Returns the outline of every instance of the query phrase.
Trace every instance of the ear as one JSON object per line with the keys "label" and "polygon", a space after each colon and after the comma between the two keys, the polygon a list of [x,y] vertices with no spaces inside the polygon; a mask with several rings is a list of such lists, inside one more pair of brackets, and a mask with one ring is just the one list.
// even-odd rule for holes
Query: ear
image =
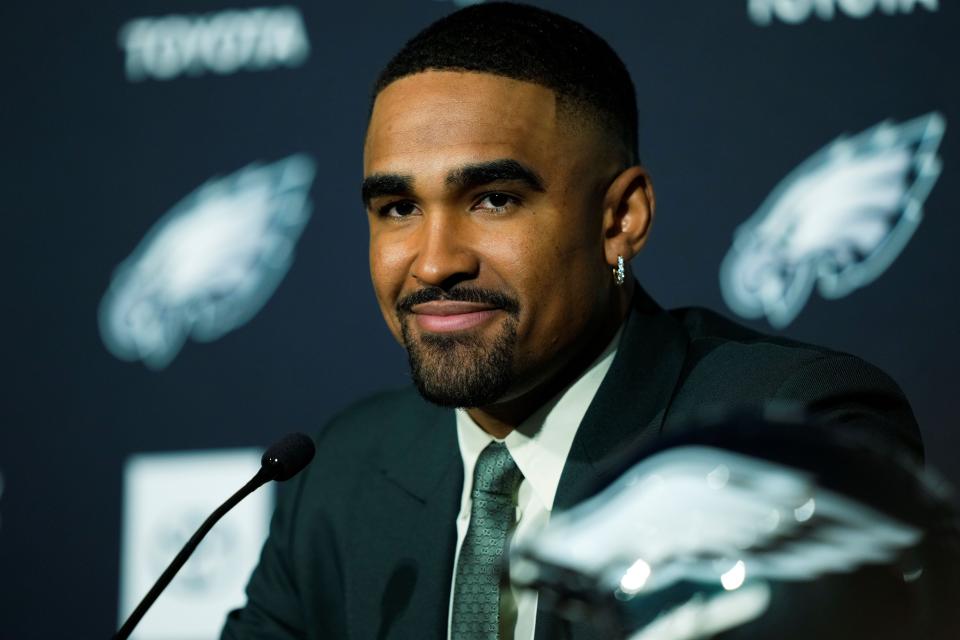
{"label": "ear", "polygon": [[632,166],[621,172],[609,186],[604,197],[603,229],[605,258],[607,263],[612,266],[617,265],[617,256],[622,256],[627,262],[639,253],[645,245],[652,224],[655,208],[655,197],[651,179],[644,167]]}

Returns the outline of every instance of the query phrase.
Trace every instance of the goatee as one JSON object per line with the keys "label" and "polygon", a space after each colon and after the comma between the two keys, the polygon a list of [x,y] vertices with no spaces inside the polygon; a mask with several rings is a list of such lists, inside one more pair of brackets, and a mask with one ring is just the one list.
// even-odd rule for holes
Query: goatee
{"label": "goatee", "polygon": [[[517,345],[519,305],[515,300],[500,293],[473,288],[445,291],[434,288],[419,290],[400,301],[397,306],[403,342],[407,351],[413,382],[420,393],[428,402],[447,407],[480,407],[492,404],[505,395],[514,381],[514,356]],[[410,328],[410,308],[417,304],[435,300],[451,300],[473,302],[493,305],[508,314],[498,332],[492,339],[476,333],[443,335],[427,333],[416,336]]]}

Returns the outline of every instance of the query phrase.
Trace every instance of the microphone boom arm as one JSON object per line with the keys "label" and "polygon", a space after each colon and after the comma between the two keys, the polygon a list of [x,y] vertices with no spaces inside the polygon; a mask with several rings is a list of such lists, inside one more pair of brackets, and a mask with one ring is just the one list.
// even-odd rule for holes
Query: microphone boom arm
{"label": "microphone boom arm", "polygon": [[126,640],[144,615],[186,562],[199,544],[216,523],[228,512],[248,495],[264,484],[275,478],[283,470],[279,464],[264,464],[256,475],[222,504],[205,520],[172,561],[112,638],[116,640]]}

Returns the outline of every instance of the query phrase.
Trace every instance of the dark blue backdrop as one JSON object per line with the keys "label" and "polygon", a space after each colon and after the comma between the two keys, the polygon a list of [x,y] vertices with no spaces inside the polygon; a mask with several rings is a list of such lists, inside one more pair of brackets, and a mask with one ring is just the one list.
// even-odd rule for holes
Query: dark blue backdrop
{"label": "dark blue backdrop", "polygon": [[[128,80],[119,35],[124,23],[147,16],[203,15],[267,3],[191,0],[186,3],[141,2],[16,4],[3,7],[3,177],[0,185],[5,239],[2,354],[5,369],[0,435],[0,638],[106,637],[117,620],[122,467],[131,452],[263,445],[289,429],[315,430],[334,410],[374,389],[406,382],[406,358],[382,325],[367,275],[365,218],[358,193],[369,87],[381,64],[416,30],[455,7],[450,3],[421,0],[298,4],[310,46],[305,60],[225,74],[203,69],[168,80]],[[664,306],[705,305],[734,317],[721,296],[717,273],[737,228],[792,169],[841,134],[861,132],[888,118],[898,123],[937,110],[948,125],[939,151],[944,167],[925,204],[925,217],[896,261],[876,281],[836,301],[815,294],[784,334],[855,353],[887,369],[910,396],[925,437],[930,462],[960,484],[956,362],[960,359],[958,270],[957,164],[960,148],[951,127],[960,122],[956,69],[960,18],[955,2],[865,1],[854,2],[645,0],[629,3],[556,1],[539,3],[584,22],[612,42],[635,76],[641,113],[641,153],[658,189],[658,214],[649,248],[633,264],[640,280]],[[114,357],[103,344],[97,312],[115,270],[166,211],[210,177],[228,175],[255,161],[273,162],[300,151],[316,161],[312,216],[304,228],[289,272],[264,307],[246,324],[210,343],[188,342],[167,368],[158,371]]]}

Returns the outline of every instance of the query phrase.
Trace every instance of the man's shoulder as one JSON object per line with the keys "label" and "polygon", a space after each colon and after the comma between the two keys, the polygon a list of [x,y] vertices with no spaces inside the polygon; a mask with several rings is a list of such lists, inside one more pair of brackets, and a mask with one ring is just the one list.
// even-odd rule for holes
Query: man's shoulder
{"label": "man's shoulder", "polygon": [[855,382],[871,387],[879,387],[900,395],[899,387],[885,372],[859,357],[829,348],[755,331],[704,308],[691,307],[671,310],[670,314],[683,328],[689,339],[683,386],[699,390],[719,402],[729,402],[739,395],[747,402],[778,396],[790,391],[791,385],[798,384],[843,387]]}
{"label": "man's shoulder", "polygon": [[688,340],[684,367],[669,409],[674,422],[724,409],[788,407],[802,410],[814,421],[869,433],[874,440],[884,439],[900,449],[922,457],[922,445],[916,421],[909,404],[896,382],[880,368],[856,356],[828,348],[761,333],[731,321],[714,312],[699,307],[670,310],[670,315],[682,326]]}
{"label": "man's shoulder", "polygon": [[428,415],[434,415],[444,409],[425,401],[412,385],[395,388],[379,390],[354,401],[341,410],[332,418],[331,422],[338,422],[361,420],[397,413],[403,414]]}
{"label": "man's shoulder", "polygon": [[320,439],[336,439],[340,441],[366,441],[372,436],[387,437],[398,431],[402,432],[409,430],[409,424],[420,424],[438,419],[447,409],[431,404],[423,399],[413,386],[381,390],[356,400],[337,412],[321,429],[319,435]]}
{"label": "man's shoulder", "polygon": [[687,307],[670,310],[670,314],[683,328],[689,339],[688,360],[695,364],[715,364],[730,367],[780,366],[788,368],[824,358],[856,358],[852,355],[821,346],[763,333],[744,326],[708,309],[699,307]]}
{"label": "man's shoulder", "polygon": [[330,486],[336,486],[341,495],[323,498],[323,502],[329,507],[350,500],[355,490],[373,474],[379,473],[399,456],[416,457],[410,450],[420,440],[443,436],[444,430],[454,434],[453,411],[432,405],[421,398],[413,387],[376,392],[353,402],[335,414],[313,433],[316,446],[316,458],[303,475],[300,482],[311,491],[318,490],[326,492]]}

